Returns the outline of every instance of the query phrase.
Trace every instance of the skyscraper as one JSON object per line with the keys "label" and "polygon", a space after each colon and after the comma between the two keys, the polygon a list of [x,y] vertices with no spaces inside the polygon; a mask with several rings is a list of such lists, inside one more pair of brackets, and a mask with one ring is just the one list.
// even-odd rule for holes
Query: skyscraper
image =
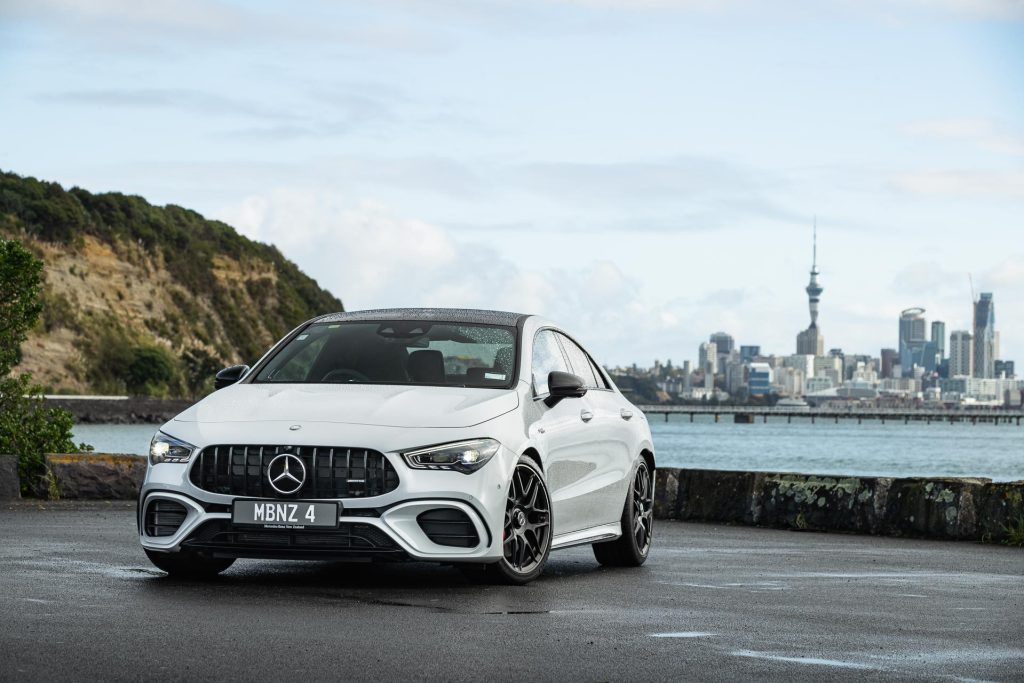
{"label": "skyscraper", "polygon": [[893,377],[893,368],[899,361],[899,355],[897,349],[885,348],[881,350],[880,359],[881,373],[879,377],[888,379]]}
{"label": "skyscraper", "polygon": [[974,303],[974,376],[981,378],[995,378],[996,342],[994,304],[992,293],[981,293],[979,300]]}
{"label": "skyscraper", "polygon": [[904,310],[901,314],[899,322],[899,343],[900,363],[903,376],[907,377],[913,375],[913,368],[916,366],[930,373],[935,371],[939,363],[938,352],[938,345],[935,340],[927,341],[927,324],[924,317],[925,309],[916,307]]}
{"label": "skyscraper", "polygon": [[712,342],[705,342],[700,345],[699,352],[699,361],[701,370],[707,375],[713,376],[717,374],[718,368],[717,364],[718,360],[718,350],[716,344]]}
{"label": "skyscraper", "polygon": [[939,354],[940,358],[946,358],[946,324],[942,321],[933,321],[931,325],[931,341],[935,343]]}
{"label": "skyscraper", "polygon": [[709,341],[717,346],[717,355],[729,355],[733,351],[735,344],[733,337],[725,332],[717,332],[709,336]]}
{"label": "skyscraper", "polygon": [[823,289],[817,280],[819,273],[816,263],[816,221],[815,223],[813,241],[813,257],[809,283],[805,290],[808,296],[811,321],[809,327],[805,330],[800,332],[797,337],[797,347],[796,354],[801,355],[811,355],[820,356],[824,355],[824,340],[817,325],[818,311],[818,306]]}
{"label": "skyscraper", "polygon": [[973,337],[969,331],[955,331],[950,334],[949,355],[949,377],[968,376],[974,375],[974,352]]}

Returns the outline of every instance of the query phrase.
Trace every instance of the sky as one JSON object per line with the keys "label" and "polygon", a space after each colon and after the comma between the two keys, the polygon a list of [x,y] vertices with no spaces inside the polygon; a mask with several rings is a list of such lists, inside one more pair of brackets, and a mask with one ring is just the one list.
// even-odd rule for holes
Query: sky
{"label": "sky", "polygon": [[696,360],[699,344],[720,329],[776,355],[795,353],[795,335],[809,323],[806,293],[815,219],[823,294],[819,322],[827,347],[874,355],[897,344],[899,312],[918,305],[953,331],[971,325],[971,289],[993,292],[1003,357],[1024,362],[1024,3],[1020,0],[869,0],[822,2],[722,0],[378,0],[374,2],[232,2],[104,0],[0,0],[0,169],[89,189],[139,194],[155,204],[177,204],[227,222],[249,237],[274,244],[352,310],[394,306],[465,306],[540,313],[566,326],[606,365]]}

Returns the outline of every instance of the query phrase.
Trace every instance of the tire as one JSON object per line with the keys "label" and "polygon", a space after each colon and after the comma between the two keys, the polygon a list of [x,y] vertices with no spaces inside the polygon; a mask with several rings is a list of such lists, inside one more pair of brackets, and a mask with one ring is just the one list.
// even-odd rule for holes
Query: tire
{"label": "tire", "polygon": [[146,555],[155,566],[173,578],[192,579],[211,579],[227,569],[234,563],[234,559],[207,558],[188,551],[182,551],[175,553],[167,553],[157,552],[145,549]]}
{"label": "tire", "polygon": [[602,566],[635,567],[642,565],[648,557],[653,537],[653,474],[645,459],[641,458],[625,501],[621,522],[623,531],[623,535],[614,541],[592,544],[595,557]]}
{"label": "tire", "polygon": [[486,565],[460,565],[460,569],[469,576],[483,579],[488,582],[512,585],[523,585],[541,576],[550,554],[552,533],[550,496],[542,471],[530,457],[521,456],[514,470],[507,489],[505,518],[502,533],[502,544],[504,555],[498,562]]}

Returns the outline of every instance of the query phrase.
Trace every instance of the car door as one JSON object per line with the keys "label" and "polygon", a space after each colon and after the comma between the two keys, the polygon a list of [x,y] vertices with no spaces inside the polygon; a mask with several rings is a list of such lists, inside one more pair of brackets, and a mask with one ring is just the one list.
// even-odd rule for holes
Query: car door
{"label": "car door", "polygon": [[620,521],[631,467],[634,455],[631,451],[632,433],[627,422],[632,416],[624,410],[621,402],[587,352],[567,335],[558,334],[573,373],[583,378],[588,389],[585,396],[591,416],[588,422],[588,472],[578,484],[587,503],[585,507],[592,526]]}
{"label": "car door", "polygon": [[543,455],[544,467],[551,497],[554,534],[558,535],[594,526],[594,515],[584,482],[596,466],[595,451],[598,446],[595,432],[591,427],[593,410],[587,397],[563,399],[553,406],[547,406],[543,399],[548,397],[547,380],[551,371],[572,372],[555,332],[544,328],[534,336],[531,368],[535,405],[541,414],[530,430]]}

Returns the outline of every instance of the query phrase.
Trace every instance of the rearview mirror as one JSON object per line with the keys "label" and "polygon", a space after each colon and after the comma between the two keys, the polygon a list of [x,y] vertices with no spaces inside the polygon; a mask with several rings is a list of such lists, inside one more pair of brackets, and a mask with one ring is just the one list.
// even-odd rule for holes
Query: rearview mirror
{"label": "rearview mirror", "polygon": [[545,400],[545,404],[552,407],[564,398],[580,398],[586,394],[587,389],[584,385],[584,380],[578,376],[571,373],[556,371],[549,372],[548,381],[549,396]]}
{"label": "rearview mirror", "polygon": [[214,384],[216,390],[226,387],[238,382],[251,368],[247,365],[236,365],[223,369],[216,373]]}

